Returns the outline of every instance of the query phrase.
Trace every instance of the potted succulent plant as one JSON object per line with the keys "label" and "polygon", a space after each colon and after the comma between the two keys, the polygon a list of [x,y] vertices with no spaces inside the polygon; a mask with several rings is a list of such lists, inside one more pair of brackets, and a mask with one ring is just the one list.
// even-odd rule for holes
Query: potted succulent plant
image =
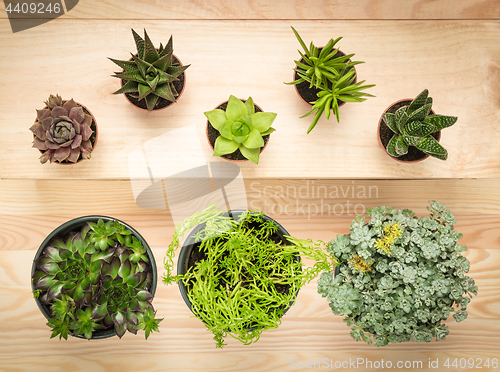
{"label": "potted succulent plant", "polygon": [[357,78],[354,66],[364,62],[350,60],[355,54],[346,55],[338,49],[334,49],[335,45],[343,38],[331,39],[323,48],[318,48],[311,41],[309,49],[293,26],[292,29],[304,52],[298,51],[301,57],[300,61],[295,61],[294,80],[288,84],[294,84],[297,92],[304,102],[312,106],[312,109],[300,118],[308,116],[315,112],[314,118],[307,132],[308,134],[316,125],[323,113],[328,120],[332,111],[339,123],[339,107],[346,102],[361,102],[367,99],[361,97],[373,97],[373,95],[360,91],[376,85],[363,85],[364,81],[356,82]]}
{"label": "potted succulent plant", "polygon": [[276,116],[276,113],[264,112],[255,104],[250,96],[246,101],[237,98],[231,95],[228,101],[223,103],[213,110],[204,113],[207,118],[207,137],[210,144],[214,151],[213,156],[221,156],[230,160],[250,160],[258,165],[260,153],[266,145],[270,135],[276,130],[271,126]]}
{"label": "potted succulent plant", "polygon": [[467,249],[457,242],[463,236],[454,230],[455,217],[444,205],[431,200],[429,210],[431,216],[418,218],[411,210],[394,210],[389,207],[379,207],[368,210],[371,220],[365,224],[364,218],[357,217],[351,224],[350,234],[339,236],[329,244],[329,251],[341,261],[339,273],[334,278],[332,271],[323,273],[318,281],[318,292],[327,299],[334,314],[344,316],[344,320],[351,329],[351,336],[358,341],[362,340],[370,344],[374,338],[377,346],[384,346],[390,343],[404,342],[412,340],[430,342],[433,338],[443,341],[450,331],[444,322],[452,313],[457,323],[467,318],[466,308],[473,294],[477,295],[477,287],[473,279],[464,274],[468,272],[470,263],[462,254]]}
{"label": "potted succulent plant", "polygon": [[[276,328],[280,325],[282,316],[294,302],[300,287],[313,278],[321,270],[329,269],[334,264],[320,246],[316,246],[310,242],[293,239],[282,226],[275,221],[259,212],[245,211],[231,211],[223,213],[212,206],[202,212],[197,213],[178,225],[164,261],[166,272],[164,279],[164,284],[171,284],[178,280],[183,298],[192,311],[213,334],[217,347],[221,348],[225,345],[224,338],[229,335],[247,345],[256,342],[264,330]],[[178,264],[178,275],[173,276],[173,257],[181,242],[178,241],[194,227],[183,245]],[[299,252],[310,258],[324,258],[314,266],[302,270]]]}
{"label": "potted succulent plant", "polygon": [[41,153],[40,160],[42,164],[48,161],[63,164],[70,164],[79,162],[85,159],[89,159],[97,141],[97,124],[95,119],[91,112],[84,106],[72,100],[64,100],[58,95],[54,96],[50,95],[47,101],[45,101],[46,106],[42,109],[37,111],[37,117],[34,124],[30,129],[34,136],[33,147],[38,149]]}
{"label": "potted succulent plant", "polygon": [[157,319],[151,302],[156,288],[156,266],[153,255],[148,245],[138,232],[130,226],[116,219],[103,216],[86,216],[69,221],[55,229],[43,242],[37,252],[32,267],[32,289],[38,306],[43,314],[49,320],[47,324],[52,330],[51,338],[56,337],[67,339],[68,335],[89,339],[101,339],[117,335],[121,338],[127,330],[135,334],[144,328],[146,340],[152,331],[158,331],[158,325],[162,319]]}
{"label": "potted succulent plant", "polygon": [[428,90],[424,89],[414,100],[406,99],[398,101],[394,103],[386,109],[379,121],[378,130],[378,134],[379,142],[388,154],[395,159],[400,161],[409,162],[421,161],[428,157],[429,155],[445,161],[448,155],[447,150],[438,142],[440,138],[440,131],[455,124],[458,118],[453,116],[436,115],[432,109],[432,98],[428,96]]}
{"label": "potted succulent plant", "polygon": [[182,94],[185,84],[185,71],[190,65],[183,66],[180,61],[173,53],[173,42],[172,35],[164,48],[160,42],[160,47],[156,49],[150,39],[145,29],[144,32],[144,39],[139,36],[133,29],[132,31],[137,49],[137,53],[132,55],[131,59],[127,61],[118,60],[110,58],[109,59],[122,68],[123,72],[116,72],[113,76],[121,79],[122,87],[113,94],[124,94],[132,104],[149,112],[170,106]]}

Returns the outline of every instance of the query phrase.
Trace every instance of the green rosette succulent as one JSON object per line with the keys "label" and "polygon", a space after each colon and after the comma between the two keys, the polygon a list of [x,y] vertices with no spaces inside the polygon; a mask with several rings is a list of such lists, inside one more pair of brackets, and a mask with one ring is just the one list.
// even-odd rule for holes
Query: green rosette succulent
{"label": "green rosette succulent", "polygon": [[108,58],[122,68],[124,72],[116,72],[113,76],[121,79],[125,82],[123,86],[113,94],[124,94],[129,93],[133,97],[139,100],[145,99],[148,111],[152,111],[160,98],[175,102],[178,95],[173,83],[190,65],[183,66],[173,62],[173,42],[172,35],[164,48],[160,42],[160,47],[156,50],[145,29],[144,31],[144,40],[132,29],[133,34],[137,49],[137,55],[132,54],[132,60],[125,61]]}
{"label": "green rosette succulent", "polygon": [[432,102],[432,98],[428,96],[428,90],[425,89],[408,105],[398,109],[395,114],[391,113],[384,113],[383,118],[384,122],[391,130],[394,134],[388,143],[386,149],[389,154],[394,157],[399,157],[408,153],[409,146],[413,146],[426,154],[442,160],[446,160],[448,155],[447,150],[431,135],[434,133],[451,126],[456,123],[458,117],[431,114]]}
{"label": "green rosette succulent", "polygon": [[50,162],[61,162],[65,161],[73,163],[77,162],[80,158],[88,160],[91,156],[92,148],[91,137],[94,132],[91,127],[93,121],[92,116],[84,112],[83,108],[72,99],[68,101],[63,101],[59,95],[50,95],[46,102],[45,100],[46,108],[37,111],[37,118],[35,123],[30,129],[34,135],[33,147],[43,152],[39,160],[42,164],[50,160]]}
{"label": "green rosette succulent", "polygon": [[[32,278],[34,294],[42,304],[50,307],[52,315],[47,324],[52,328],[52,337],[67,338],[69,334],[81,335],[90,340],[96,330],[114,329],[117,335],[121,338],[127,330],[135,334],[143,328],[147,339],[152,331],[158,331],[158,325],[162,319],[157,319],[151,302],[153,297],[149,291],[153,280],[152,274],[147,269],[148,259],[146,255],[146,249],[137,238],[131,236],[132,232],[116,221],[104,222],[100,219],[96,224],[88,223],[77,233],[70,233],[66,240],[56,238],[44,250],[42,255],[34,262],[37,269]],[[104,234],[105,229],[108,235]]]}
{"label": "green rosette succulent", "polygon": [[276,113],[266,112],[255,112],[253,99],[250,97],[244,102],[231,95],[229,98],[226,110],[216,109],[204,113],[213,127],[220,133],[215,142],[213,155],[218,156],[230,154],[239,149],[242,155],[256,164],[258,164],[261,149],[264,145],[264,141],[263,137],[270,134],[276,130],[270,127],[276,117]]}

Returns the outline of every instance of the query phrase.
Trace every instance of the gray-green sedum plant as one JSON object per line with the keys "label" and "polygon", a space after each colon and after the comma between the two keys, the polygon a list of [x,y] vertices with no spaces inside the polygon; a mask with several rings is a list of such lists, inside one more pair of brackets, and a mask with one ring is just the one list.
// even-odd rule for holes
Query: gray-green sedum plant
{"label": "gray-green sedum plant", "polygon": [[431,134],[451,126],[456,123],[458,117],[430,114],[432,106],[432,98],[428,96],[428,90],[425,89],[408,105],[398,109],[395,114],[391,113],[384,113],[383,117],[384,123],[395,133],[388,143],[386,149],[391,156],[398,157],[407,154],[409,146],[413,146],[420,150],[426,154],[442,160],[446,160],[448,155],[447,151]]}
{"label": "gray-green sedum plant", "polygon": [[137,49],[137,55],[132,54],[132,61],[124,61],[108,58],[125,71],[116,73],[112,76],[125,80],[125,84],[113,94],[123,94],[128,93],[139,100],[145,99],[148,111],[152,111],[160,98],[175,102],[178,94],[173,84],[178,78],[190,65],[183,66],[173,62],[173,42],[172,35],[164,48],[160,42],[160,47],[156,50],[145,29],[144,32],[144,39],[139,36],[133,29],[132,31]]}
{"label": "gray-green sedum plant", "polygon": [[117,221],[104,222],[101,218],[97,223],[89,223],[84,225],[81,230],[69,233],[66,237],[55,237],[44,250],[41,256],[35,260],[36,270],[32,278],[35,296],[42,304],[50,307],[52,315],[47,324],[52,330],[51,338],[56,337],[67,339],[69,334],[82,336],[90,340],[95,330],[113,329],[120,338],[127,330],[134,334],[144,328],[146,340],[152,331],[158,331],[158,325],[162,319],[157,319],[151,302],[153,297],[149,290],[153,279],[152,274],[148,269],[148,260],[146,249],[131,231]]}
{"label": "gray-green sedum plant", "polygon": [[[212,205],[176,226],[176,231],[170,244],[164,262],[165,267],[164,284],[171,284],[179,280],[184,283],[193,312],[213,334],[217,347],[222,348],[225,344],[224,339],[229,335],[247,345],[257,341],[264,330],[278,328],[285,310],[294,302],[298,290],[322,271],[332,269],[336,263],[323,249],[325,243],[301,240],[277,234],[278,228],[274,222],[264,219],[262,212],[247,211],[240,216],[232,218],[217,209]],[[185,274],[173,276],[173,258],[182,238],[196,226],[206,224],[192,235],[198,245],[199,259]],[[302,263],[296,259],[299,254],[316,261],[315,265],[302,270]]]}
{"label": "gray-green sedum plant", "polygon": [[389,207],[379,207],[368,210],[371,220],[365,224],[364,218],[357,217],[351,224],[349,235],[338,236],[329,243],[329,252],[341,261],[340,272],[334,276],[332,272],[323,273],[318,281],[318,292],[327,299],[334,314],[344,316],[344,320],[351,329],[351,336],[358,341],[362,340],[370,344],[375,340],[376,346],[384,346],[390,343],[404,342],[412,340],[430,342],[433,338],[443,341],[450,331],[444,322],[451,313],[457,322],[463,321],[468,315],[466,309],[473,295],[477,295],[478,289],[473,279],[464,274],[469,271],[470,262],[461,254],[468,249],[457,242],[463,235],[454,230],[455,217],[444,205],[431,200],[429,210],[431,216],[418,218],[411,210],[394,210]]}
{"label": "gray-green sedum plant", "polygon": [[264,145],[264,141],[263,137],[272,133],[276,130],[271,126],[276,117],[276,113],[266,112],[255,112],[253,99],[250,97],[244,102],[231,95],[229,98],[226,110],[216,109],[204,113],[213,127],[220,133],[215,142],[213,155],[218,156],[232,154],[238,149],[244,157],[258,164],[261,149]]}

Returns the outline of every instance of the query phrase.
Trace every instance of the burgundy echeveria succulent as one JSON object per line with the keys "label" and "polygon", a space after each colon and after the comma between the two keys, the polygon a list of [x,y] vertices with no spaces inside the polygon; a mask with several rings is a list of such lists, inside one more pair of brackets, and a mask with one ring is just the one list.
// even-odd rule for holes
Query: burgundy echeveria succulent
{"label": "burgundy echeveria succulent", "polygon": [[91,158],[92,145],[90,138],[94,131],[91,128],[92,120],[92,116],[85,113],[82,107],[72,99],[68,101],[63,101],[59,95],[55,96],[51,95],[45,103],[47,107],[41,110],[37,110],[37,120],[30,129],[34,135],[33,147],[37,148],[43,152],[40,158],[41,164],[45,163],[49,160],[59,162],[67,161],[74,163],[78,161],[81,155],[82,160]]}

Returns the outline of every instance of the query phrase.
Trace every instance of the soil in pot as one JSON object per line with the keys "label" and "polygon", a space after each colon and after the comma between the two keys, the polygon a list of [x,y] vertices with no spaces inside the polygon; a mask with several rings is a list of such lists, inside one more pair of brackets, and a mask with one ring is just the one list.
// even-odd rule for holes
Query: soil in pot
{"label": "soil in pot", "polygon": [[[393,159],[404,162],[413,162],[420,161],[425,159],[429,156],[420,150],[413,146],[408,147],[408,153],[396,158],[389,154]],[[381,116],[379,123],[379,127],[378,134],[380,142],[386,152],[387,145],[394,134],[390,128],[386,124]],[[385,112],[392,113],[394,114],[401,107],[409,105],[412,101],[411,99],[409,100],[404,100],[397,102],[389,107]],[[430,134],[439,142],[441,131]],[[432,110],[430,114],[435,114]]]}
{"label": "soil in pot", "polygon": [[[311,102],[312,102],[318,99],[317,95],[321,90],[317,88],[313,87],[310,88],[310,83],[305,81],[294,85],[298,94],[306,103],[312,106]],[[336,53],[333,58],[337,58],[345,55],[346,54],[339,50]],[[294,82],[300,79],[298,73],[294,70]],[[338,107],[346,103],[344,101],[338,100]],[[329,81],[328,84],[329,88],[331,88],[331,84]],[[301,63],[304,63],[303,59],[299,59]],[[357,80],[357,75],[354,80],[354,84]],[[348,71],[355,67],[351,67],[346,71]],[[320,53],[323,48],[319,48]]]}
{"label": "soil in pot", "polygon": [[[212,150],[214,149],[216,139],[221,135],[211,124],[207,119],[207,137]],[[220,156],[224,158],[230,160],[244,161],[249,160],[244,157],[238,148],[236,151],[230,154]],[[264,141],[264,146],[260,149],[261,154],[266,146],[268,141],[270,137],[270,134],[262,137]],[[228,102],[226,101],[215,108],[225,111],[227,107]],[[254,104],[255,112],[262,112],[261,108]],[[242,102],[246,102],[246,100],[241,100]]]}
{"label": "soil in pot", "polygon": [[[173,82],[173,85],[178,94],[176,98],[177,101],[182,94],[185,86],[185,71],[180,75],[178,76],[178,80]],[[135,106],[145,110],[147,110],[147,105],[145,99],[140,100],[134,97],[129,93],[125,93],[126,98]],[[159,98],[153,110],[159,110],[167,107],[173,104],[175,102],[160,97]],[[173,63],[181,64],[179,59],[174,55],[172,55],[172,59]],[[121,86],[125,85],[125,80],[121,80]]]}

